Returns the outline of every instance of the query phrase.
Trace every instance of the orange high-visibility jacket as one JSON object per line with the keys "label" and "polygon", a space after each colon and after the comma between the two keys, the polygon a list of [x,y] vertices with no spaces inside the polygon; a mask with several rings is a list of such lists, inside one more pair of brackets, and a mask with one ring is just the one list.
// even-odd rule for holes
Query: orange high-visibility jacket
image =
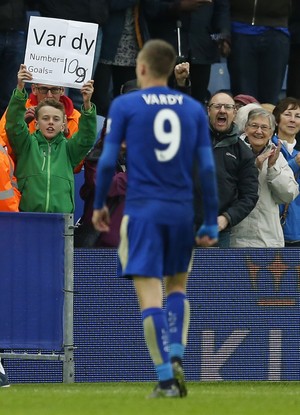
{"label": "orange high-visibility jacket", "polygon": [[19,210],[19,204],[21,195],[17,187],[17,181],[14,175],[14,163],[8,154],[5,148],[0,144],[0,211],[5,212],[3,211],[18,212]]}

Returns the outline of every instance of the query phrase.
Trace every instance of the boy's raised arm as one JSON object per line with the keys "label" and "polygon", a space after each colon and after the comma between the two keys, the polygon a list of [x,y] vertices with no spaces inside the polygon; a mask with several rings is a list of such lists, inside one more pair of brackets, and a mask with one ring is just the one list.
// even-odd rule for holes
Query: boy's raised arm
{"label": "boy's raised arm", "polygon": [[81,91],[83,98],[83,105],[85,110],[90,110],[92,106],[91,102],[91,98],[93,94],[94,90],[93,84],[94,86],[94,82],[95,81],[91,80],[87,82],[82,86]]}
{"label": "boy's raised arm", "polygon": [[28,71],[26,66],[25,64],[21,64],[19,70],[17,74],[17,88],[19,91],[23,91],[25,84],[26,81],[30,81],[32,80],[32,76],[31,72]]}

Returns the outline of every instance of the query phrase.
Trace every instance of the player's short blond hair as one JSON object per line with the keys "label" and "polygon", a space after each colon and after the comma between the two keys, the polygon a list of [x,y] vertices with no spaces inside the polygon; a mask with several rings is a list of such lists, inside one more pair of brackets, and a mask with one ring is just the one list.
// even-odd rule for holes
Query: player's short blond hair
{"label": "player's short blond hair", "polygon": [[167,42],[163,40],[157,39],[153,39],[148,41],[147,41],[139,53],[139,59],[147,64],[153,77],[158,78],[166,77],[167,78],[170,76],[174,68],[176,61],[176,53],[172,45]]}

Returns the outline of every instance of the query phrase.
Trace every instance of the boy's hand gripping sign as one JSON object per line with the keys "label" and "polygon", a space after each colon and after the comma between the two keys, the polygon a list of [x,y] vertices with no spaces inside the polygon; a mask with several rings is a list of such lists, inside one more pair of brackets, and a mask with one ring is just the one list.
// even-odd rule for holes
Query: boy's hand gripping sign
{"label": "boy's hand gripping sign", "polygon": [[26,50],[25,55],[25,64],[33,76],[32,83],[39,83],[69,87],[80,89],[82,85],[92,78],[92,72],[98,28],[97,24],[35,16],[31,16],[29,24]]}

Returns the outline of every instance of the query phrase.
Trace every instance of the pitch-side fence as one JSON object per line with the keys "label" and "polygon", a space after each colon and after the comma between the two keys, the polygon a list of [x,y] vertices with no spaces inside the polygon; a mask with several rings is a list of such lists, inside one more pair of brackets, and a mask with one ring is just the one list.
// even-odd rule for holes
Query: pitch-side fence
{"label": "pitch-side fence", "polygon": [[65,214],[15,213],[1,213],[0,218],[0,328],[0,348],[7,351],[0,354],[2,358],[16,359],[63,361],[63,381],[67,383],[74,382],[73,305],[73,216]]}

